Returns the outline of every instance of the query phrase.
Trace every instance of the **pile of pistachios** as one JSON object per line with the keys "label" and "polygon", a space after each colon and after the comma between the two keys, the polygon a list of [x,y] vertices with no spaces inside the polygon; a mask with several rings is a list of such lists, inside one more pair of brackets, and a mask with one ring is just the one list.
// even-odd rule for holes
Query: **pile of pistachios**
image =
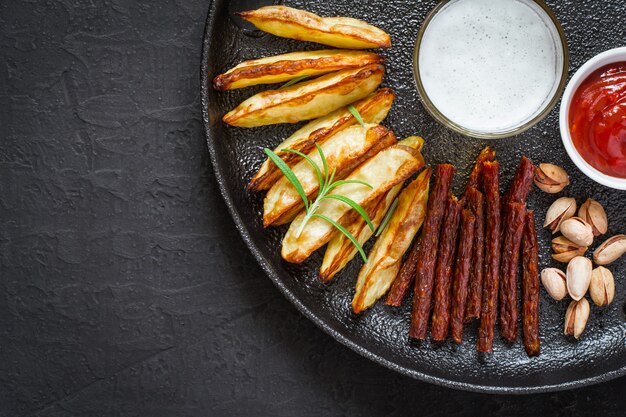
{"label": "pile of pistachios", "polygon": [[[622,234],[611,237],[602,243],[593,253],[593,261],[597,266],[594,270],[592,261],[584,256],[595,237],[603,236],[608,230],[608,220],[605,210],[599,202],[589,198],[580,207],[576,217],[577,207],[576,199],[569,197],[561,197],[554,202],[547,211],[544,226],[551,230],[553,234],[562,233],[552,240],[553,260],[568,264],[565,272],[557,268],[546,268],[541,273],[541,281],[548,294],[555,300],[563,300],[568,294],[572,299],[565,316],[564,333],[579,339],[585,328],[590,312],[590,304],[584,296],[589,292],[592,301],[599,307],[607,306],[613,301],[615,294],[615,284],[612,272],[604,266],[614,262],[626,252],[626,235]],[[569,182],[569,177],[563,169],[553,164],[540,164],[535,175],[535,184],[545,192],[554,193],[562,191]]]}

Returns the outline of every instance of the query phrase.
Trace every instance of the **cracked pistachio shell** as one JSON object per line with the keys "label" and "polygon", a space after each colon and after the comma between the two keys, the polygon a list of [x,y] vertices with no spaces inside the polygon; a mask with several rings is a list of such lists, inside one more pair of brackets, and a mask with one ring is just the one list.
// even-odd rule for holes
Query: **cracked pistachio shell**
{"label": "cracked pistachio shell", "polygon": [[590,309],[589,302],[584,298],[577,301],[575,300],[570,303],[566,312],[564,330],[565,335],[573,336],[577,339],[579,339],[585,328],[589,317]]}
{"label": "cracked pistachio shell", "polygon": [[572,217],[563,221],[560,226],[560,230],[564,237],[565,237],[575,244],[582,246],[588,246],[592,244],[594,236],[592,227],[585,221],[579,217]]}
{"label": "cracked pistachio shell", "polygon": [[572,299],[577,300],[582,299],[587,292],[591,281],[592,271],[592,261],[582,256],[577,256],[570,261],[567,267],[566,278],[567,290]]}
{"label": "cracked pistachio shell", "polygon": [[553,202],[547,211],[543,227],[547,227],[554,233],[559,232],[562,222],[565,220],[572,217],[576,212],[576,202],[574,198],[568,197],[561,197]]}
{"label": "cracked pistachio shell", "polygon": [[605,234],[608,229],[608,217],[602,205],[594,199],[588,199],[580,208],[577,215],[592,226],[594,236],[599,236]]}
{"label": "cracked pistachio shell", "polygon": [[535,185],[543,191],[549,193],[557,193],[563,190],[570,183],[568,175],[564,169],[556,165],[547,163],[542,163],[537,168],[535,172],[534,181]]}
{"label": "cracked pistachio shell", "polygon": [[608,239],[595,250],[593,256],[595,263],[599,265],[606,265],[612,263],[623,255],[626,251],[626,235],[620,234],[621,235],[616,235]]}
{"label": "cracked pistachio shell", "polygon": [[566,274],[560,270],[556,268],[547,268],[541,271],[541,281],[544,288],[549,295],[554,299],[558,301],[563,299],[568,293],[566,285]]}
{"label": "cracked pistachio shell", "polygon": [[552,240],[552,244],[551,245],[554,253],[552,257],[555,261],[566,263],[575,257],[584,255],[588,248],[589,247],[583,246],[579,246],[572,242],[564,236],[558,236]]}
{"label": "cracked pistachio shell", "polygon": [[599,266],[592,271],[592,276],[589,289],[590,295],[595,304],[600,307],[608,305],[613,301],[615,293],[615,286],[613,274],[606,268],[602,266]]}

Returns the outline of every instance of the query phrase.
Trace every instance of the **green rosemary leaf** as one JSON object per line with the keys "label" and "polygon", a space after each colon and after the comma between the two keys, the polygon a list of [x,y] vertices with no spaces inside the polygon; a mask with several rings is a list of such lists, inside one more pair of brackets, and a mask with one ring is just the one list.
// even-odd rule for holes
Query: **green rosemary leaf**
{"label": "green rosemary leaf", "polygon": [[303,75],[292,79],[284,84],[280,87],[278,88],[281,89],[286,88],[295,84],[305,79],[309,78],[309,76],[307,75]]}
{"label": "green rosemary leaf", "polygon": [[387,212],[375,234],[375,237],[379,237],[382,232],[387,225],[394,213],[397,207],[398,203],[398,198],[396,198]]}
{"label": "green rosemary leaf", "polygon": [[336,168],[333,168],[332,173],[331,171],[330,177],[327,182],[328,182],[328,186],[329,186],[333,184],[336,172]]}
{"label": "green rosemary leaf", "polygon": [[369,188],[373,188],[371,185],[366,182],[358,180],[339,180],[335,182],[334,182],[328,187],[328,191],[330,191],[339,186],[346,184],[358,184],[363,185]]}
{"label": "green rosemary leaf", "polygon": [[320,200],[329,199],[334,199],[342,202],[348,205],[356,211],[363,217],[372,231],[373,232],[376,230],[369,216],[365,210],[357,203],[353,200],[347,197],[341,195],[335,194],[331,194],[327,195],[321,197]]}
{"label": "green rosemary leaf", "polygon": [[289,166],[277,155],[273,151],[268,148],[265,148],[264,151],[266,154],[282,172],[286,178],[290,181],[303,201],[306,210],[308,211],[309,207],[309,202],[307,196],[301,183]]}
{"label": "green rosemary leaf", "polygon": [[348,107],[348,111],[352,114],[362,127],[365,127],[365,124],[359,112],[353,105],[349,105]]}
{"label": "green rosemary leaf", "polygon": [[345,228],[338,223],[324,215],[316,213],[312,216],[320,218],[330,223],[349,239],[354,245],[357,249],[361,256],[363,261],[367,263],[367,257],[362,247],[359,243],[357,239]]}
{"label": "green rosemary leaf", "polygon": [[326,187],[329,183],[329,176],[327,160],[326,160],[325,156],[321,147],[317,142],[315,145],[317,149],[321,159],[323,165],[325,182],[324,187],[320,187],[322,188],[326,188]]}
{"label": "green rosemary leaf", "polygon": [[320,190],[324,183],[324,179],[321,171],[315,162],[308,156],[296,150],[290,149],[283,149],[280,151],[284,152],[296,154],[306,160],[314,169],[318,178]]}

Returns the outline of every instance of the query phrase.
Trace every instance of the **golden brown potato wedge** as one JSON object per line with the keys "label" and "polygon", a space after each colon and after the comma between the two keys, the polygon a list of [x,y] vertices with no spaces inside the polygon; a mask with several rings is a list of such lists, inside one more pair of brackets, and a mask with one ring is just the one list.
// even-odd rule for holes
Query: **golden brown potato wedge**
{"label": "golden brown potato wedge", "polygon": [[[337,138],[332,137],[326,142],[328,150],[324,151],[330,171],[336,170],[334,180],[343,179],[361,164],[371,158],[382,150],[396,144],[397,140],[394,134],[383,126],[370,124],[364,129],[359,125],[354,125],[338,133]],[[290,223],[304,207],[301,199],[289,181],[282,176],[268,192],[264,201],[264,215],[266,207],[270,216],[264,216],[264,227],[271,225],[278,226]],[[308,186],[303,185],[310,198],[315,197],[319,188],[317,179],[310,165],[305,161],[301,161],[295,167],[304,167],[305,179],[314,188],[310,191]],[[319,155],[316,148],[308,154],[315,161],[319,168],[321,163]]]}
{"label": "golden brown potato wedge", "polygon": [[[394,186],[402,182],[412,175],[425,164],[421,153],[414,148],[399,143],[382,151],[361,165],[347,177],[347,179],[363,181],[369,184],[371,188],[364,185],[352,183],[341,185],[334,190],[334,194],[342,195],[351,199],[361,206],[366,207],[383,196]],[[304,213],[300,213],[291,224],[283,240],[281,254],[286,261],[294,263],[302,263],[314,251],[328,242],[336,230],[331,224],[317,217],[311,218],[298,236],[297,233],[304,219]],[[344,226],[349,222],[352,208],[344,203],[333,199],[328,199],[321,202],[316,213],[327,217]]]}
{"label": "golden brown potato wedge", "polygon": [[216,90],[229,90],[262,84],[282,83],[303,76],[318,76],[334,71],[357,68],[372,64],[383,63],[383,58],[379,55],[371,52],[348,50],[321,50],[290,53],[243,62],[226,72],[215,77],[212,84]]}
{"label": "golden brown potato wedge", "polygon": [[[328,243],[320,269],[320,280],[325,282],[329,281],[349,263],[359,251],[353,244],[344,234],[335,234]],[[382,198],[374,204],[372,209],[366,209],[375,228],[377,229],[400,191],[403,184],[397,184]],[[365,220],[360,216],[356,216],[355,220],[348,223],[346,228],[357,240],[361,246],[367,242],[374,233],[368,226]]]}
{"label": "golden brown potato wedge", "polygon": [[355,296],[352,301],[352,311],[357,314],[370,307],[389,290],[400,268],[402,258],[422,224],[425,216],[429,189],[429,182],[432,170],[427,168],[401,192],[398,198],[398,205],[389,222],[377,240],[368,257],[368,261],[362,268],[357,279]]}
{"label": "golden brown potato wedge", "polygon": [[328,74],[315,79],[301,82],[285,88],[261,92],[247,99],[236,108],[225,115],[222,120],[228,124],[241,127],[253,127],[281,123],[295,123],[300,121],[313,119],[326,115],[339,108],[347,105],[368,95],[380,85],[384,72],[383,66],[379,64],[373,64],[361,68],[340,71]]}
{"label": "golden brown potato wedge", "polygon": [[[359,125],[354,125],[336,134],[320,145],[327,161],[329,172],[336,171],[335,179],[339,180],[346,176],[359,165],[378,153],[383,149],[393,145],[397,142],[394,134],[383,126],[370,124],[363,127]],[[288,223],[304,206],[302,199],[290,181],[283,175],[268,192],[264,200],[263,227]],[[306,160],[302,160],[291,169],[301,183],[306,194],[310,198],[316,195],[319,189],[319,180],[313,167]],[[316,148],[308,155],[322,171],[323,167],[320,155]]]}
{"label": "golden brown potato wedge", "polygon": [[[357,123],[356,119],[345,107],[328,115],[312,121],[308,123],[280,144],[274,151],[279,156],[283,159],[288,166],[292,167],[302,159],[299,155],[281,151],[285,149],[294,149],[306,154],[315,148],[315,143],[321,144],[333,135],[344,129]],[[379,124],[387,116],[396,94],[390,88],[383,88],[352,104],[361,116],[365,123]],[[281,172],[268,157],[248,185],[249,189],[256,191],[269,189],[282,176]]]}
{"label": "golden brown potato wedge", "polygon": [[400,142],[400,144],[413,148],[421,152],[423,148],[425,142],[423,138],[419,136],[411,136],[404,139]]}
{"label": "golden brown potato wedge", "polygon": [[[329,281],[349,263],[358,252],[356,248],[348,238],[342,234],[336,234],[329,242],[325,251],[323,261],[320,270],[320,279],[323,281]],[[370,209],[366,209],[376,229],[378,228],[383,219],[402,187],[402,184],[398,184],[391,189],[387,194]],[[357,215],[354,221],[349,222],[346,229],[356,237],[361,246],[373,235],[364,218]],[[421,152],[424,142],[421,137],[413,136],[404,140],[403,144],[414,147]]]}
{"label": "golden brown potato wedge", "polygon": [[[362,155],[358,155],[365,149],[359,149],[357,141],[352,143],[348,142],[343,145],[339,144],[333,148],[339,152],[344,154],[342,155],[338,154],[336,160],[328,160],[328,165],[330,170],[336,169],[334,180],[342,180],[364,162],[371,158],[379,152],[397,143],[396,135],[392,132],[382,126],[376,126],[375,131],[368,132],[365,139],[365,145],[370,147]],[[304,207],[300,198],[299,201],[286,210],[271,223],[275,226],[291,223]],[[314,192],[308,196],[313,198],[317,193],[318,186],[316,184]],[[286,207],[285,202],[280,202],[279,207]],[[287,180],[287,186],[292,186]],[[359,128],[363,129],[359,124]],[[384,134],[385,130],[388,133]]]}
{"label": "golden brown potato wedge", "polygon": [[390,36],[382,30],[361,20],[344,17],[321,17],[312,13],[301,10],[283,6],[269,6],[240,13],[239,16],[253,24],[259,29],[277,36],[305,41],[314,42],[339,48],[356,49],[364,49],[381,47],[386,48],[391,46]]}

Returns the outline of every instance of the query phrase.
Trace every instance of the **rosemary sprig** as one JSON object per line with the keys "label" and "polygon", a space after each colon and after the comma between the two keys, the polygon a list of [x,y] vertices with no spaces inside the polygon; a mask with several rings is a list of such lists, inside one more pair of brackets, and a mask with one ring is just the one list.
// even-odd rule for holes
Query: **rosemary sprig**
{"label": "rosemary sprig", "polygon": [[309,76],[307,75],[303,75],[294,78],[290,80],[281,86],[280,89],[289,87],[305,79],[309,78]]}
{"label": "rosemary sprig", "polygon": [[353,105],[349,105],[348,107],[348,111],[352,114],[362,127],[365,127],[365,124],[363,119],[359,112]]}
{"label": "rosemary sprig", "polygon": [[322,169],[308,156],[296,150],[290,149],[282,149],[281,152],[286,152],[293,153],[300,156],[312,166],[316,173],[319,183],[319,188],[317,196],[313,202],[309,201],[301,183],[289,166],[277,155],[271,150],[265,147],[264,151],[267,155],[276,165],[294,187],[304,203],[305,209],[305,216],[301,223],[295,236],[300,236],[308,221],[313,217],[317,217],[329,223],[347,237],[356,247],[364,261],[367,262],[367,257],[362,247],[354,236],[344,227],[332,219],[322,214],[316,213],[322,201],[328,199],[333,199],[348,205],[364,218],[373,233],[375,228],[367,212],[355,201],[345,196],[338,194],[331,194],[331,191],[340,186],[346,184],[359,184],[372,188],[370,184],[359,180],[334,180],[336,173],[335,169],[329,172],[329,167],[322,149],[317,143],[316,145],[322,165]]}

